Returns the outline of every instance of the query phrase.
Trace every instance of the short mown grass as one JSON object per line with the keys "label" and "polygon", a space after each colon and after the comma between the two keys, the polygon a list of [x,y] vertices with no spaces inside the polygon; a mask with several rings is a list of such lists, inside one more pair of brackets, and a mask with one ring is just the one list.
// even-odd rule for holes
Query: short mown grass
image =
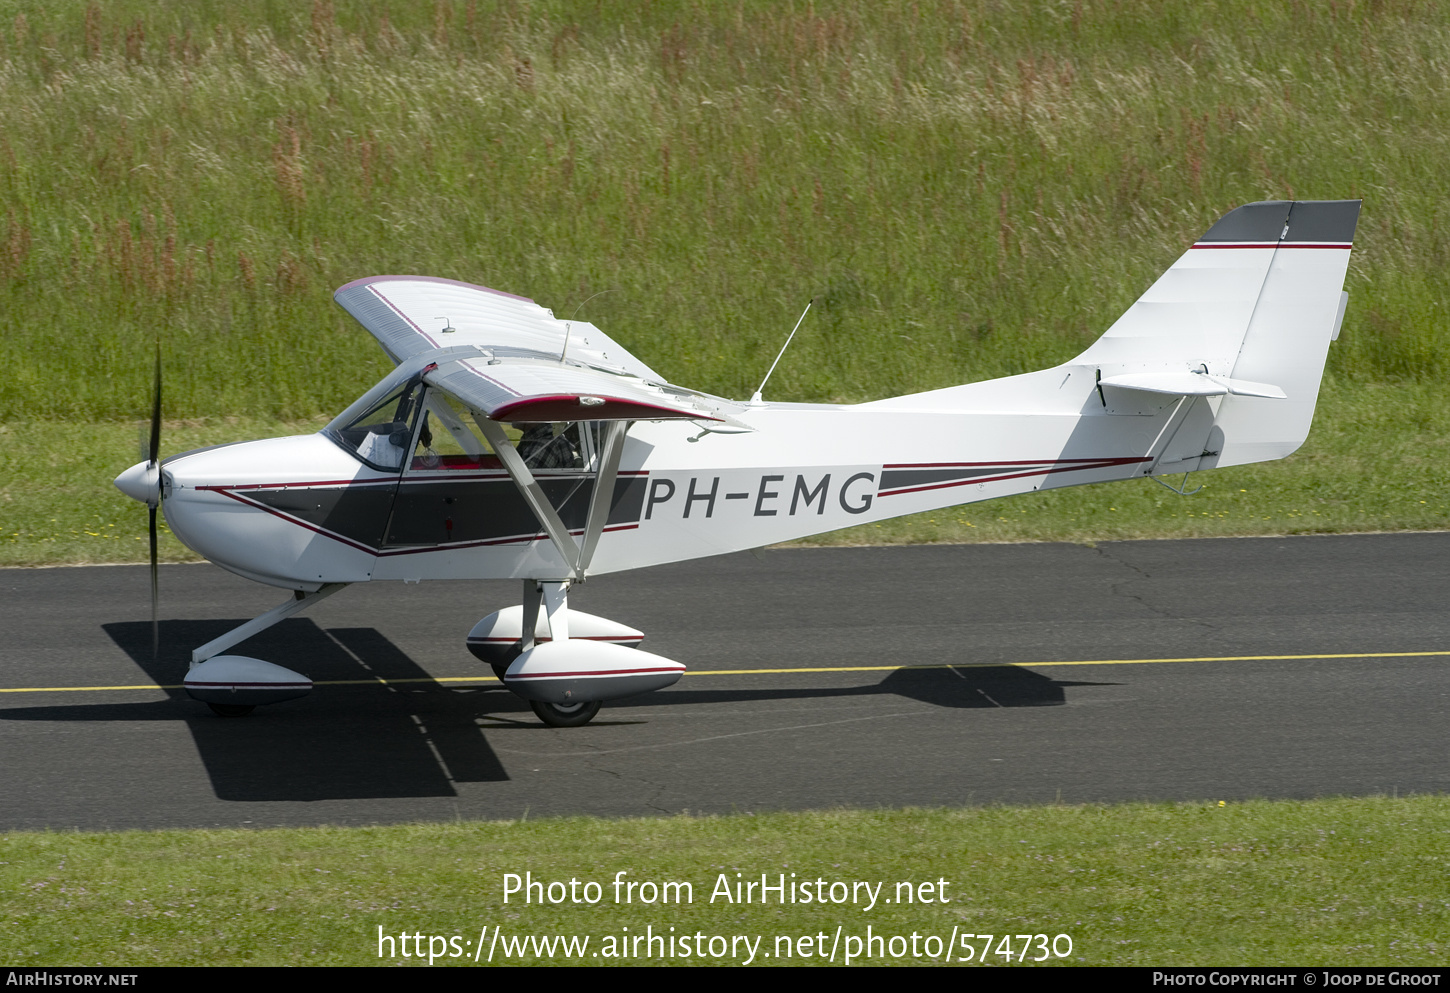
{"label": "short mown grass", "polygon": [[[1087,965],[1442,965],[1450,948],[1450,801],[1431,796],[1308,801],[750,814],[634,820],[569,819],[337,829],[220,830],[109,834],[21,833],[0,836],[0,948],[8,965],[426,965],[427,936],[458,936],[463,955],[442,944],[434,966],[470,964],[480,929],[502,928],[501,936],[589,936],[583,964],[609,964],[604,940],[643,933],[763,936],[755,964],[778,964],[776,937],[856,935],[951,938],[952,933],[1009,936],[1014,950],[1027,944],[1016,935],[1069,935],[1073,953],[1052,963]],[[791,879],[883,883],[877,906],[710,902],[718,881]],[[506,872],[544,882],[601,883],[596,903],[502,901]],[[626,882],[691,882],[690,904],[616,903],[612,882],[622,870]],[[901,882],[932,883],[930,903],[886,903]],[[379,956],[379,933],[423,935],[423,961],[395,941]],[[871,964],[928,964],[923,952],[892,955],[889,948]],[[511,958],[512,962],[572,961],[558,951]]]}

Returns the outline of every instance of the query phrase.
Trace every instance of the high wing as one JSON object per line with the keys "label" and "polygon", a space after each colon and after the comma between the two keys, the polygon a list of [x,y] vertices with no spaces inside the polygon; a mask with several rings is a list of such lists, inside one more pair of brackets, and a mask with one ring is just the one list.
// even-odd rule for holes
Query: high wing
{"label": "high wing", "polygon": [[494,421],[663,420],[731,421],[730,412],[741,405],[667,384],[664,379],[590,322],[560,320],[530,299],[463,282],[420,276],[374,276],[348,283],[335,292],[335,299],[367,329],[396,363],[446,349],[426,379]]}

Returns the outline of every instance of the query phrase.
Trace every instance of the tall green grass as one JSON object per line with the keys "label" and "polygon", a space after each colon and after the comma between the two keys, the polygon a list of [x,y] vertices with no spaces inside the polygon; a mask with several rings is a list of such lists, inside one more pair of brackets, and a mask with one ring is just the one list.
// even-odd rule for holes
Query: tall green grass
{"label": "tall green grass", "polygon": [[776,399],[860,400],[1022,371],[1068,358],[1096,336],[1223,210],[1254,198],[1365,198],[1349,279],[1352,303],[1329,369],[1342,384],[1442,379],[1450,369],[1444,318],[1450,235],[1439,222],[1450,195],[1450,10],[1433,3],[1078,2],[518,3],[100,3],[0,1],[0,421],[135,419],[147,408],[153,338],[166,356],[166,416],[312,417],[337,411],[386,369],[381,351],[329,298],[341,282],[381,272],[427,273],[497,286],[597,323],[674,381],[726,395],[748,396],[806,299],[819,303],[771,383]]}

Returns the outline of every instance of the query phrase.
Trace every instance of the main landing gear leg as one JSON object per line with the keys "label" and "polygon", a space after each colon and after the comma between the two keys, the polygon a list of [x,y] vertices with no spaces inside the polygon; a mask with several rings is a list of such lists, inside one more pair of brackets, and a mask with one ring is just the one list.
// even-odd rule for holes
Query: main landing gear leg
{"label": "main landing gear leg", "polygon": [[[530,598],[526,584],[522,641],[528,643],[525,649],[532,648],[534,622],[542,600],[542,605],[548,617],[551,639],[555,644],[569,640],[567,594],[570,583],[566,581],[547,581],[534,584],[536,591]],[[601,701],[570,703],[556,703],[531,700],[531,707],[540,720],[553,727],[578,727],[589,723],[597,714],[601,706]]]}
{"label": "main landing gear leg", "polygon": [[496,677],[503,684],[509,665],[522,654],[535,646],[535,634],[542,595],[540,582],[530,579],[523,581],[522,617],[519,640],[511,648],[503,660],[489,663]]}

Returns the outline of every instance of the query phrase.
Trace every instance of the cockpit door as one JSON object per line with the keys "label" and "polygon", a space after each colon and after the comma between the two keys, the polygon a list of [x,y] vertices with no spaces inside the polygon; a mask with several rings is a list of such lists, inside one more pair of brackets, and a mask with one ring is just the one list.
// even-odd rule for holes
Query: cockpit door
{"label": "cockpit door", "polygon": [[[498,450],[505,443],[517,454],[567,535],[585,538],[608,433],[613,422],[546,422],[505,425],[480,419],[445,391],[429,389],[423,403],[425,414],[415,432],[413,448],[394,499],[383,543],[386,550],[482,547],[535,541],[552,530],[500,458]],[[644,493],[643,481],[630,478],[616,483],[608,514],[637,520]],[[600,530],[609,523],[608,515],[598,523]]]}

